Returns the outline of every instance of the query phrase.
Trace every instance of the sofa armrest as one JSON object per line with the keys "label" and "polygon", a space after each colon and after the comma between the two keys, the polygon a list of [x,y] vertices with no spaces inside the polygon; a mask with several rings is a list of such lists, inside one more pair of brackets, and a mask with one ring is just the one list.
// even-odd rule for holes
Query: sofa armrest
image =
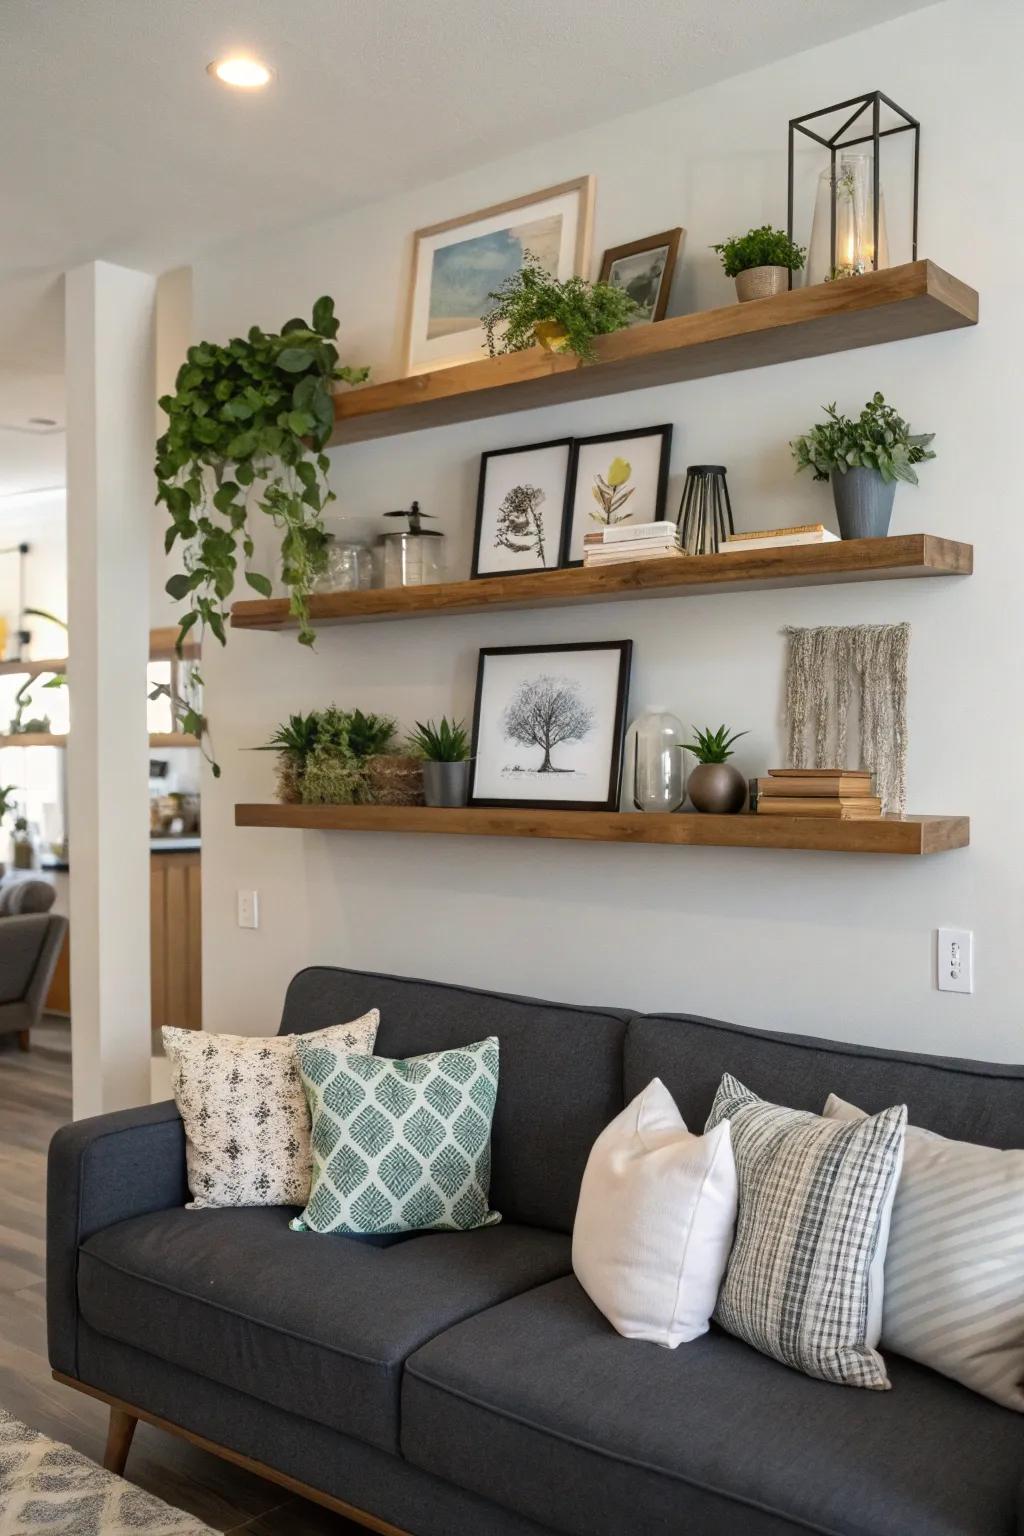
{"label": "sofa armrest", "polygon": [[49,1356],[53,1369],[77,1377],[77,1343],[78,1329],[77,1270],[79,1245],[95,1232],[135,1216],[183,1206],[189,1198],[186,1173],[184,1128],[173,1100],[69,1123],[56,1131],[49,1148],[47,1190],[47,1301]]}

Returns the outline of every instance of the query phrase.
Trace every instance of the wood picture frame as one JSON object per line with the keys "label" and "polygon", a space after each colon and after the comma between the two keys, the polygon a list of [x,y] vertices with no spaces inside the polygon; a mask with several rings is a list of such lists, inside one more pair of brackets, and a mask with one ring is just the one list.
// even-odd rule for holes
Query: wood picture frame
{"label": "wood picture frame", "polygon": [[583,565],[582,550],[583,532],[596,530],[603,525],[593,514],[594,497],[587,492],[580,478],[592,474],[589,449],[606,447],[606,457],[613,459],[624,457],[630,443],[651,438],[660,438],[657,466],[645,465],[642,481],[636,485],[641,494],[626,518],[616,520],[617,527],[631,520],[639,522],[657,521],[663,517],[666,506],[673,430],[671,423],[643,428],[627,429],[574,440],[568,489],[561,564],[564,569]]}
{"label": "wood picture frame", "polygon": [[665,316],[680,245],[685,238],[685,229],[677,228],[607,249],[603,254],[599,274],[599,281],[612,282],[617,266],[622,266],[621,280],[617,285],[629,290],[630,282],[650,281],[651,273],[644,273],[637,259],[649,253],[654,264],[663,258],[660,271],[657,275],[657,288],[651,300],[647,302],[645,292],[630,295],[643,304],[643,311],[630,321],[631,326],[653,323],[662,320]]}
{"label": "wood picture frame", "polygon": [[[619,804],[632,648],[630,639],[527,646],[489,647],[480,649],[475,697],[469,807],[517,807],[548,810],[617,811]],[[519,703],[529,703],[527,718],[517,718]],[[508,784],[509,794],[495,793],[495,786]],[[541,698],[530,698],[530,689],[541,689]],[[560,798],[553,793],[559,787],[566,791]],[[557,748],[560,762],[551,762]],[[517,760],[529,752],[529,762]]]}
{"label": "wood picture frame", "polygon": [[[559,567],[565,542],[574,440],[567,437],[540,443],[487,451],[481,455],[471,573],[471,579],[555,570]],[[502,513],[508,498],[514,489],[544,492],[541,500],[549,503],[545,512],[557,515],[557,527],[549,521],[539,536],[535,521],[540,514],[539,505],[523,507],[533,525],[525,534],[527,541],[537,547],[538,538],[542,539],[539,564],[537,558],[519,561],[492,555],[498,546],[511,547],[495,536],[501,531]],[[492,467],[499,472],[521,455],[524,460],[523,474],[529,473],[526,464],[531,455],[535,460],[534,480],[543,483],[504,488],[510,477],[506,474],[492,473]],[[513,514],[511,507],[505,515],[506,526]],[[497,487],[492,481],[501,479]]]}
{"label": "wood picture frame", "polygon": [[[471,323],[474,314],[434,314],[439,280],[437,254],[461,248],[465,256],[481,256],[483,242],[492,241],[504,249],[507,261],[496,263],[490,275],[474,277],[470,290],[459,289],[457,272],[445,289],[443,309],[457,311],[456,299],[465,297],[467,310],[481,304],[485,295],[515,269],[515,241],[521,250],[530,249],[530,227],[535,239],[543,238],[553,255],[557,244],[557,261],[551,261],[557,277],[585,276],[589,269],[595,181],[589,174],[414,231],[403,340],[403,362],[406,377],[484,358],[483,326]],[[459,229],[467,232],[460,241],[445,239]],[[522,215],[515,223],[501,221],[514,214]],[[475,253],[464,250],[471,244],[481,246]]]}

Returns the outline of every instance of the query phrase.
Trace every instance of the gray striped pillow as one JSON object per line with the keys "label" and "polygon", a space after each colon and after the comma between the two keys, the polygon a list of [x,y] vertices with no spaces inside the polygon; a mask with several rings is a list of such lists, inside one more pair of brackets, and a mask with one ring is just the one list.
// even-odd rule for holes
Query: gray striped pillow
{"label": "gray striped pillow", "polygon": [[[896,1192],[885,1271],[882,1340],[889,1348],[952,1378],[1008,1408],[1024,1413],[1024,1150],[1003,1150],[947,1139],[912,1125],[907,1130],[903,1172]],[[863,1123],[863,1112],[831,1094],[825,1108],[826,1117]]]}
{"label": "gray striped pillow", "polygon": [[870,1337],[870,1275],[889,1195],[898,1176],[906,1121],[906,1106],[897,1106],[857,1123],[842,1123],[763,1101],[727,1073],[722,1079],[705,1130],[729,1119],[739,1185],[739,1206],[735,1241],[715,1314],[718,1324],[762,1352],[811,1376],[841,1384],[883,1390],[890,1386],[885,1366]]}

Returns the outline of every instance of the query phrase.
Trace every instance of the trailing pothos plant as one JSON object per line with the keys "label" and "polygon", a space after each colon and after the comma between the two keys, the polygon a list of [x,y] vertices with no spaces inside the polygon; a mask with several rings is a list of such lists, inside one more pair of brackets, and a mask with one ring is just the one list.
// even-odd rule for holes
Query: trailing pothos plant
{"label": "trailing pothos plant", "polygon": [[[275,334],[253,326],[245,338],[234,338],[224,345],[204,341],[190,348],[176,379],[174,393],[159,400],[170,421],[156,448],[157,503],[165,503],[170,517],[164,548],[181,547],[184,568],[165,583],[170,597],[188,604],[179,624],[178,651],[192,629],[226,643],[227,606],[240,572],[252,589],[265,598],[272,594],[271,577],[251,566],[254,555],[253,517],[262,513],[280,533],[281,572],[302,644],[311,645],[315,636],[309,622],[309,597],[326,564],[327,539],[321,513],[334,497],[327,480],[329,461],[324,451],[334,425],[332,382],[362,383],[369,370],[341,365],[335,341],[338,329],[332,298],[317,299],[310,320],[292,318]],[[191,708],[182,726],[204,736],[206,720]],[[192,683],[202,684],[197,670],[192,668]]]}

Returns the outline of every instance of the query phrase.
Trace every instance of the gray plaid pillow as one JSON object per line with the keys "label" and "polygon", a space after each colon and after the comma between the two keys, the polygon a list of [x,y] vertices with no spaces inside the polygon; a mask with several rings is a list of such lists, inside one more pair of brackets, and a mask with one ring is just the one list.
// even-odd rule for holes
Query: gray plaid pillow
{"label": "gray plaid pillow", "polygon": [[899,1105],[855,1123],[844,1123],[765,1102],[726,1073],[720,1085],[705,1129],[728,1119],[739,1184],[739,1200],[736,1236],[715,1314],[718,1324],[762,1352],[811,1376],[841,1384],[884,1390],[890,1386],[883,1359],[873,1345],[870,1311],[871,1268],[883,1230],[883,1218],[901,1166],[907,1107]]}

